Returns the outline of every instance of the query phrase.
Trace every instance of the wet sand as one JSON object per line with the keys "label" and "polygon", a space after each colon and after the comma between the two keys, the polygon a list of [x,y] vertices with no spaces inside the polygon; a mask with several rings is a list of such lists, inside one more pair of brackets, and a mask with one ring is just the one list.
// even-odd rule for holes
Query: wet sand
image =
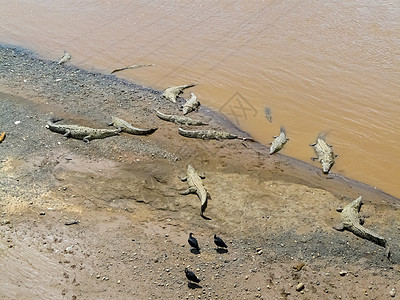
{"label": "wet sand", "polygon": [[[371,299],[388,298],[392,288],[400,293],[400,219],[399,200],[371,187],[334,174],[324,175],[319,168],[279,154],[269,156],[267,147],[260,144],[238,140],[208,141],[184,138],[177,133],[177,125],[160,120],[154,113],[154,108],[169,113],[179,113],[179,107],[162,98],[161,93],[108,75],[86,71],[69,65],[59,66],[56,62],[38,59],[36,55],[25,50],[5,46],[0,49],[0,131],[7,131],[7,137],[0,145],[1,212],[0,267],[0,298],[85,299],[111,299],[205,298],[238,299],[251,298],[274,299],[279,298],[332,299],[359,298],[367,296]],[[143,128],[159,127],[154,134],[147,136],[121,135],[85,143],[81,140],[67,139],[44,128],[48,119],[61,116],[63,122],[105,129],[113,114]],[[365,218],[364,226],[377,232],[388,240],[392,249],[391,261],[385,258],[385,249],[367,240],[360,239],[351,233],[335,231],[331,228],[340,222],[340,215],[335,209],[346,204],[360,195],[365,198],[361,213]],[[200,202],[195,195],[179,195],[188,186],[177,177],[184,174],[189,163],[207,175],[203,182],[211,196],[205,215],[212,220],[200,218]],[[189,116],[209,122],[209,128],[246,135],[205,106],[198,111]],[[188,265],[202,280],[199,288],[189,287],[183,271]],[[188,233],[192,231],[200,243],[201,254],[191,254],[187,241]],[[218,253],[212,241],[215,232],[228,243],[228,253]],[[299,282],[304,284],[304,290],[295,291]],[[76,220],[80,223],[68,226],[64,223]],[[293,268],[302,263],[304,267],[299,271]]]}

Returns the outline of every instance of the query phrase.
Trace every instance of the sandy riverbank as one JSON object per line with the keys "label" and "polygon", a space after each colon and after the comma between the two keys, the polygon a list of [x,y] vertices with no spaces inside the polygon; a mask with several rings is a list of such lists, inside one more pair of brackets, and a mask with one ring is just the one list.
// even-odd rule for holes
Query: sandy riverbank
{"label": "sandy riverbank", "polygon": [[[176,125],[158,119],[153,111],[156,107],[167,113],[178,113],[177,106],[164,100],[159,92],[109,76],[39,59],[33,54],[23,50],[5,46],[0,49],[0,131],[7,131],[7,137],[0,145],[1,212],[0,267],[1,271],[0,296],[6,298],[91,299],[208,298],[239,299],[259,297],[265,299],[302,297],[306,299],[360,298],[368,294],[369,299],[388,298],[392,288],[400,292],[399,244],[400,240],[400,217],[398,200],[373,188],[333,174],[326,176],[317,168],[281,155],[269,156],[266,146],[238,140],[208,141],[188,139],[178,135]],[[63,117],[64,122],[100,128],[104,128],[114,114],[142,128],[159,127],[151,136],[120,135],[86,144],[79,140],[68,139],[46,130],[46,121],[52,117]],[[365,204],[360,212],[366,217],[365,226],[385,236],[392,246],[392,261],[386,260],[383,248],[346,232],[337,232],[331,228],[341,220],[336,208],[345,204],[363,194]],[[177,178],[185,173],[188,163],[207,175],[204,184],[211,195],[206,214],[211,220],[204,220],[199,215],[200,205],[195,195],[182,196],[178,194],[188,186]],[[211,128],[244,134],[213,112],[203,107],[192,116],[210,123]],[[183,269],[189,265],[202,280],[199,289],[188,288]],[[229,253],[220,254],[215,251],[211,238],[215,232],[229,242]],[[191,254],[186,240],[189,232],[194,232],[202,248],[201,255]],[[296,287],[301,281],[306,286],[302,292],[297,292]],[[80,224],[65,226],[65,221],[78,220]],[[300,263],[306,264],[299,272],[292,268]],[[338,274],[341,270],[347,271],[343,277]]]}

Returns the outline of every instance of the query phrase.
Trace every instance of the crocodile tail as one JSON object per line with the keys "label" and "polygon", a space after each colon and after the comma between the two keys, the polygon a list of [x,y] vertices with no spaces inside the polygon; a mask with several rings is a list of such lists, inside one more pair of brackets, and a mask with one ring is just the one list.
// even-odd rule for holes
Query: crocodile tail
{"label": "crocodile tail", "polygon": [[325,140],[327,133],[319,132],[321,133],[319,133],[317,138],[320,139]]}

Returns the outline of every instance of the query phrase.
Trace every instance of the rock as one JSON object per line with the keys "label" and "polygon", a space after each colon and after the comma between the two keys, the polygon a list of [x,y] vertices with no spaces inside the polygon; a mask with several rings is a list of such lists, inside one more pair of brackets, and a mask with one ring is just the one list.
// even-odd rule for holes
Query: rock
{"label": "rock", "polygon": [[305,263],[301,262],[300,263],[294,266],[293,265],[293,269],[295,269],[297,271],[303,270],[302,269],[305,265]]}
{"label": "rock", "polygon": [[348,271],[344,270],[341,270],[339,273],[340,276],[344,276],[348,274]]}
{"label": "rock", "polygon": [[302,291],[304,288],[305,287],[303,283],[299,283],[296,287],[296,291]]}
{"label": "rock", "polygon": [[389,294],[391,297],[395,297],[396,296],[396,292],[394,288],[391,290],[390,290]]}

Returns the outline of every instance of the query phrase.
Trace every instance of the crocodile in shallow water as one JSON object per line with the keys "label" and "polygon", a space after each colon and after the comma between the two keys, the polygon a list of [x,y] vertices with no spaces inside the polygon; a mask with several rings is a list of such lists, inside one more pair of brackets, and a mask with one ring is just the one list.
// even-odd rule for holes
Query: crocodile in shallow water
{"label": "crocodile in shallow water", "polygon": [[197,98],[194,93],[191,93],[191,98],[188,100],[186,102],[183,106],[183,114],[185,115],[193,111],[195,111],[199,109],[200,103],[197,99]]}
{"label": "crocodile in shallow water", "polygon": [[200,120],[193,119],[185,116],[174,115],[170,115],[164,114],[156,110],[156,113],[158,117],[164,120],[178,124],[183,125],[193,125],[197,126],[204,125],[208,125],[208,124],[203,122]]}
{"label": "crocodile in shallow water", "polygon": [[271,122],[272,122],[272,116],[270,107],[265,107],[264,111],[265,113],[265,115],[268,121]]}
{"label": "crocodile in shallow water", "polygon": [[223,139],[237,139],[248,140],[252,141],[252,138],[239,137],[237,135],[226,132],[211,130],[185,130],[181,128],[178,128],[178,133],[183,136],[191,138],[212,139],[220,140]]}
{"label": "crocodile in shallow water", "polygon": [[282,149],[285,144],[289,139],[286,136],[286,131],[284,127],[285,126],[281,126],[280,131],[280,135],[275,137],[274,141],[271,144],[269,155],[277,152]]}
{"label": "crocodile in shallow water", "polygon": [[162,95],[171,102],[176,103],[176,99],[183,91],[185,89],[196,86],[195,84],[190,84],[192,85],[188,85],[176,86],[170,87],[165,90]]}
{"label": "crocodile in shallow water", "polygon": [[143,129],[137,128],[133,126],[129,123],[128,122],[117,117],[112,116],[112,122],[111,122],[107,125],[112,126],[113,126],[120,129],[123,133],[124,132],[136,135],[148,135],[154,133],[158,128]]}
{"label": "crocodile in shallow water", "polygon": [[316,142],[310,145],[314,148],[314,151],[317,157],[312,158],[313,161],[318,160],[322,165],[322,169],[325,174],[329,173],[329,172],[335,161],[333,160],[338,156],[333,153],[332,146],[327,144],[325,140],[325,136],[321,134],[319,134]]}
{"label": "crocodile in shallow water", "polygon": [[116,72],[117,72],[129,69],[135,69],[145,67],[151,66],[155,66],[155,64],[141,64],[137,65],[133,65],[126,67],[113,70],[111,73],[112,74]]}
{"label": "crocodile in shallow water", "polygon": [[345,206],[341,212],[341,218],[342,222],[337,226],[332,228],[341,231],[346,230],[350,231],[361,238],[369,240],[385,248],[386,250],[386,254],[387,258],[390,258],[390,248],[385,238],[384,238],[361,225],[359,216],[359,212],[362,204],[362,195],[355,200]]}
{"label": "crocodile in shallow water", "polygon": [[69,138],[81,139],[87,143],[91,140],[96,139],[102,139],[108,137],[114,136],[119,134],[121,130],[119,129],[98,129],[87,127],[77,125],[73,125],[55,124],[56,122],[61,121],[61,119],[57,120],[51,120],[47,122],[46,128],[54,132],[58,133],[63,134],[64,137]]}
{"label": "crocodile in shallow water", "polygon": [[188,189],[180,193],[180,194],[185,195],[192,193],[197,194],[201,202],[201,211],[200,215],[204,218],[209,219],[203,215],[207,207],[207,203],[210,198],[210,196],[206,189],[204,187],[201,180],[205,178],[204,174],[199,175],[191,165],[188,165],[187,172],[187,176],[185,177],[179,178],[183,181],[187,181],[188,185]]}

